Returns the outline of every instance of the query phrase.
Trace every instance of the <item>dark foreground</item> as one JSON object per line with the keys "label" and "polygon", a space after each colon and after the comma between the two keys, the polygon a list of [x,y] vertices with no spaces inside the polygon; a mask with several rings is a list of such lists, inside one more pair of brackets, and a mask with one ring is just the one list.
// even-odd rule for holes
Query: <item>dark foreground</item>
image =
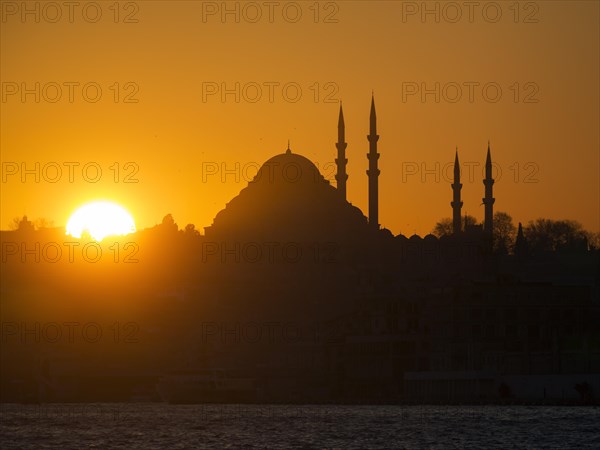
{"label": "dark foreground", "polygon": [[500,406],[406,406],[288,405],[208,405],[116,404],[59,404],[29,405],[1,404],[0,447],[4,449],[21,448],[276,448],[550,448],[600,448],[600,434],[596,431],[600,418],[600,407]]}

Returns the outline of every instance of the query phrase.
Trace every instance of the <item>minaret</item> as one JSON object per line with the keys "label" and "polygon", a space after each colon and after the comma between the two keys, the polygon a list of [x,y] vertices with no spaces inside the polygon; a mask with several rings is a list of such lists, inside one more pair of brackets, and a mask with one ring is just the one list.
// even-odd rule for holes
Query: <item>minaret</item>
{"label": "minaret", "polygon": [[348,161],[345,156],[345,152],[347,145],[345,141],[345,127],[342,107],[342,103],[340,102],[339,118],[338,123],[338,142],[335,144],[338,151],[338,156],[335,161],[337,166],[337,173],[335,177],[337,182],[337,188],[343,200],[346,200],[346,182],[348,178],[346,171],[346,166]]}
{"label": "minaret", "polygon": [[492,177],[492,166],[490,149],[490,145],[488,140],[488,146],[485,169],[485,178],[483,181],[485,188],[485,196],[482,200],[485,208],[484,223],[484,232],[489,235],[492,235],[493,229],[493,205],[495,201],[493,197],[493,188],[494,180]]}
{"label": "minaret", "polygon": [[461,210],[463,203],[461,200],[461,191],[462,185],[460,182],[460,170],[458,154],[457,148],[456,150],[454,166],[454,182],[451,186],[453,191],[453,200],[451,203],[453,210],[453,233],[456,234],[460,233],[461,229]]}
{"label": "minaret", "polygon": [[376,116],[374,100],[374,96],[372,94],[372,99],[370,113],[370,132],[367,138],[369,142],[369,152],[367,155],[369,162],[369,168],[366,173],[367,173],[369,182],[368,188],[369,194],[369,222],[372,227],[379,230],[378,213],[378,177],[380,173],[378,166],[379,153],[377,151],[377,144],[379,137],[377,134],[376,125]]}
{"label": "minaret", "polygon": [[522,225],[519,221],[517,235],[514,250],[514,252],[517,257],[521,257],[526,256],[528,248],[527,242],[524,235]]}

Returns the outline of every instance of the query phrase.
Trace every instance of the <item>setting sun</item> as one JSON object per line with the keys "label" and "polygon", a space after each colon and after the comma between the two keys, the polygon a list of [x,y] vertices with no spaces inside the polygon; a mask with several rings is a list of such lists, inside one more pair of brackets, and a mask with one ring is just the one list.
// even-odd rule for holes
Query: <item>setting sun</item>
{"label": "setting sun", "polygon": [[66,227],[66,234],[77,238],[81,237],[83,233],[88,232],[94,240],[99,241],[108,236],[121,235],[125,235],[136,231],[135,223],[131,215],[122,207],[114,203],[103,201],[99,201],[86,204],[75,211],[70,217]]}

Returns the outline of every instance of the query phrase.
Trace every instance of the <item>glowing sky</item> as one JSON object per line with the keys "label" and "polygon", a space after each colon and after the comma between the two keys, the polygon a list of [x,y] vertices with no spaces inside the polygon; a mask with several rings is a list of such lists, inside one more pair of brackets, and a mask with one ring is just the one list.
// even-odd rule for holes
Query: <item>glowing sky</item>
{"label": "glowing sky", "polygon": [[[27,3],[33,12],[22,16],[22,2],[3,2],[0,43],[2,92],[0,140],[3,169],[0,227],[6,229],[15,216],[43,217],[65,226],[70,212],[85,202],[101,198],[121,203],[134,215],[138,229],[156,224],[169,212],[181,227],[193,222],[201,230],[243,188],[261,163],[285,149],[289,138],[292,150],[315,161],[332,183],[339,99],[343,100],[348,148],[348,199],[367,213],[367,134],[371,90],[375,92],[380,140],[380,223],[396,234],[428,233],[439,218],[451,216],[450,168],[456,145],[463,164],[463,212],[483,218],[481,173],[489,138],[496,168],[495,209],[510,213],[516,221],[526,222],[539,217],[576,219],[593,232],[600,230],[599,89],[599,2],[482,2],[471,11],[465,3],[409,2],[280,2],[276,4],[227,2],[230,13],[222,17],[222,2],[121,2],[115,10],[114,2],[81,2],[71,10],[60,2],[40,5],[36,24],[35,2]],[[222,97],[221,87],[234,90],[237,82],[240,90]],[[22,163],[35,172],[21,179]],[[22,87],[35,90],[23,98]],[[35,82],[40,85],[36,103]],[[222,167],[231,171],[222,178]]]}

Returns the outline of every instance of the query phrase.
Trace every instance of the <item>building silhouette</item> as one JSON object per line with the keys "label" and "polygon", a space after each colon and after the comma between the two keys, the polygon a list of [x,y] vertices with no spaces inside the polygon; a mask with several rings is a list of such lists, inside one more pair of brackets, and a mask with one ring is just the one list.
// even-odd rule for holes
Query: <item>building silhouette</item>
{"label": "building silhouette", "polygon": [[[338,123],[336,189],[318,174],[318,169],[305,158],[289,150],[268,160],[251,183],[217,215],[212,226],[206,229],[206,239],[227,241],[248,240],[255,242],[265,236],[304,242],[331,241],[337,245],[336,264],[326,269],[326,280],[311,273],[292,293],[282,284],[276,296],[286,297],[286,310],[297,300],[308,322],[327,331],[318,343],[293,350],[302,356],[322,358],[315,377],[326,385],[329,399],[371,401],[398,399],[418,401],[472,401],[476,399],[577,399],[573,385],[585,381],[599,389],[600,349],[583,343],[595,341],[594,321],[600,319],[598,252],[581,249],[575,254],[531,255],[521,223],[518,229],[514,254],[493,253],[494,205],[491,147],[488,141],[483,184],[484,224],[462,226],[461,175],[458,148],[455,153],[452,189],[452,235],[395,236],[379,224],[378,195],[379,155],[375,101],[372,95],[370,110],[367,159],[368,217],[347,200],[346,143],[343,110],[340,104]],[[315,384],[315,378],[298,375],[308,368],[297,367],[293,382]],[[309,267],[294,267],[294,278],[308,274]],[[306,288],[311,284],[328,293],[322,297]],[[256,279],[243,285],[245,293]],[[297,177],[286,177],[286,173],[302,173]],[[286,394],[273,390],[274,398]]]}
{"label": "building silhouette", "polygon": [[[574,386],[588,384],[597,397],[600,392],[600,339],[597,324],[600,319],[600,255],[583,241],[548,253],[532,249],[520,222],[513,253],[493,252],[493,180],[490,144],[487,148],[483,203],[486,211],[483,226],[462,225],[461,177],[458,148],[455,153],[451,203],[453,232],[442,236],[394,235],[378,223],[379,156],[375,101],[371,98],[367,179],[369,196],[368,217],[347,199],[347,165],[344,115],[341,104],[338,118],[336,188],[328,182],[310,160],[288,148],[265,161],[252,181],[224,206],[202,236],[189,226],[181,230],[169,214],[162,223],[125,238],[139,250],[138,264],[114,264],[114,243],[103,243],[106,259],[93,264],[53,260],[55,243],[64,238],[64,229],[36,230],[26,217],[16,231],[1,232],[3,252],[3,320],[16,325],[3,348],[1,398],[17,401],[43,394],[44,399],[58,401],[125,401],[143,392],[151,398],[156,379],[173,368],[195,366],[227,368],[255,380],[258,402],[421,402],[526,401],[577,402],[580,396]],[[112,319],[134,310],[139,332],[137,345],[93,346],[86,342],[64,349],[52,342],[38,342],[41,331],[31,327],[19,335],[17,325],[22,322],[55,323],[57,310],[82,323],[98,319],[98,310]],[[48,307],[36,310],[45,300]],[[271,331],[256,333],[262,327]]]}

